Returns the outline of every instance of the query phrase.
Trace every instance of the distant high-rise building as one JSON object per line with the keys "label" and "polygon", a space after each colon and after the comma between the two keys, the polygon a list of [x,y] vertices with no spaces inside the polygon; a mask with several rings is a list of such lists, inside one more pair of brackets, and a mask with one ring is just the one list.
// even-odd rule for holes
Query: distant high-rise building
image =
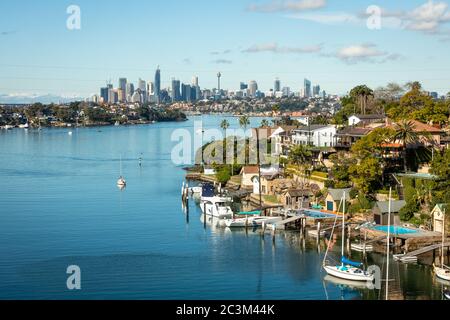
{"label": "distant high-rise building", "polygon": [[240,89],[241,91],[249,89],[248,88],[248,84],[247,84],[243,82],[241,82],[240,85]]}
{"label": "distant high-rise building", "polygon": [[307,80],[309,79],[304,79],[304,90],[303,95],[304,93],[303,97],[308,98],[312,97],[311,96],[311,81]]}
{"label": "distant high-rise building", "polygon": [[289,97],[291,94],[290,87],[283,87],[282,89],[282,93],[283,97]]}
{"label": "distant high-rise building", "polygon": [[251,97],[256,97],[256,93],[258,90],[258,86],[256,81],[252,80],[249,84],[249,93]]}
{"label": "distant high-rise building", "polygon": [[[119,80],[119,84],[118,89],[121,89],[125,97],[126,93],[127,83],[127,79],[125,78],[120,78]],[[123,102],[126,99],[122,100],[120,98],[120,96],[119,99],[119,100]]]}
{"label": "distant high-rise building", "polygon": [[100,89],[100,96],[103,101],[103,103],[108,103],[109,99],[109,88],[107,87],[105,87]]}
{"label": "distant high-rise building", "polygon": [[316,97],[314,96],[319,96],[320,94],[320,85],[315,85],[317,86],[313,86],[313,96]]}
{"label": "distant high-rise building", "polygon": [[192,79],[192,86],[194,87],[198,87],[199,85],[199,80],[198,76],[194,76]]}
{"label": "distant high-rise building", "polygon": [[275,80],[274,87],[274,92],[278,92],[281,91],[281,82],[278,78]]}
{"label": "distant high-rise building", "polygon": [[158,103],[158,105],[161,101],[161,77],[159,65],[158,67],[155,74],[154,88],[154,92],[156,103]]}
{"label": "distant high-rise building", "polygon": [[193,98],[192,92],[195,92],[191,86],[186,84],[182,84],[181,87],[181,100],[183,101],[190,102],[194,99]]}
{"label": "distant high-rise building", "polygon": [[134,93],[134,84],[132,83],[127,83],[126,88],[126,93],[127,101],[130,100]]}
{"label": "distant high-rise building", "polygon": [[172,79],[171,94],[171,98],[172,102],[175,102],[180,100],[180,81],[178,80]]}
{"label": "distant high-rise building", "polygon": [[118,101],[118,95],[117,91],[111,88],[110,87],[108,94],[108,103],[113,104],[117,103]]}
{"label": "distant high-rise building", "polygon": [[118,88],[117,91],[117,98],[118,102],[126,102],[126,91],[125,91],[120,88]]}

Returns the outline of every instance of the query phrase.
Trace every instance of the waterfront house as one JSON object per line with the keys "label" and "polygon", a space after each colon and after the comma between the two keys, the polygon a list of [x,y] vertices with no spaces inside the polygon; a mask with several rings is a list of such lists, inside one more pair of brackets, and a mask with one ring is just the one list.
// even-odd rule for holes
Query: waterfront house
{"label": "waterfront house", "polygon": [[272,155],[276,156],[280,156],[287,157],[290,149],[292,145],[292,139],[293,131],[299,127],[297,126],[279,126],[271,133],[270,137],[272,144]]}
{"label": "waterfront house", "polygon": [[344,196],[344,191],[345,193],[345,200],[347,204],[350,200],[351,200],[350,195],[351,188],[345,188],[343,189],[330,189],[328,190],[328,194],[326,198],[326,209],[327,211],[336,212],[342,212],[343,209],[341,205],[341,202]]}
{"label": "waterfront house", "polygon": [[[373,214],[374,222],[378,225],[388,225],[389,221],[389,201],[377,201],[373,209]],[[391,216],[390,220],[392,225],[399,225],[401,221],[399,215],[400,210],[406,205],[406,201],[402,200],[395,200],[391,202]]]}
{"label": "waterfront house", "polygon": [[433,231],[436,232],[442,233],[444,229],[443,230],[445,216],[444,213],[445,213],[446,205],[444,204],[437,204],[434,208],[431,213],[431,215],[433,222]]}
{"label": "waterfront house", "polygon": [[296,145],[308,145],[316,147],[332,147],[334,143],[335,139],[336,131],[336,126],[332,125],[311,125],[297,128],[298,129],[293,130],[292,142]]}
{"label": "waterfront house", "polygon": [[310,189],[300,189],[294,188],[296,189],[289,189],[282,194],[281,198],[281,202],[286,208],[293,209],[305,209],[310,208],[310,204],[314,195]]}
{"label": "waterfront house", "polygon": [[249,189],[253,188],[253,178],[257,178],[259,173],[258,166],[244,166],[241,170],[240,174],[242,178],[241,183],[241,187],[244,188],[249,188]]}
{"label": "waterfront house", "polygon": [[375,123],[384,123],[386,118],[386,116],[382,115],[371,114],[367,115],[356,114],[351,116],[350,116],[348,120],[348,125],[351,126],[359,126],[364,127],[370,124]]}

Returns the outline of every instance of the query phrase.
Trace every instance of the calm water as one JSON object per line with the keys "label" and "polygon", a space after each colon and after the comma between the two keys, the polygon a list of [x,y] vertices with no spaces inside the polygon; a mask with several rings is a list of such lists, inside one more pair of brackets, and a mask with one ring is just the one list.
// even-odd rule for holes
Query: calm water
{"label": "calm water", "polygon": [[[288,299],[378,299],[378,292],[352,288],[325,281],[320,266],[323,253],[319,254],[313,242],[301,243],[295,234],[279,234],[274,246],[269,236],[264,239],[257,233],[233,232],[203,226],[199,208],[191,201],[189,218],[183,213],[180,201],[180,188],[185,172],[170,161],[173,144],[169,139],[174,128],[183,127],[193,131],[193,120],[183,123],[166,123],[144,126],[73,129],[73,136],[68,135],[68,129],[47,129],[40,132],[17,130],[0,132],[0,177],[2,181],[0,189],[0,299]],[[441,298],[441,286],[433,281],[429,268],[418,266],[398,266],[398,291],[406,298]],[[70,265],[79,265],[82,271],[82,290],[75,292],[66,289],[66,268]],[[123,172],[129,184],[125,191],[121,191],[116,187],[121,155],[123,159]],[[218,126],[222,117],[204,117],[207,127]],[[144,160],[142,168],[138,164],[138,159],[142,152]],[[237,118],[230,118],[231,125],[236,126]],[[262,119],[253,119],[253,124],[259,123]],[[380,262],[383,258],[374,256]]]}

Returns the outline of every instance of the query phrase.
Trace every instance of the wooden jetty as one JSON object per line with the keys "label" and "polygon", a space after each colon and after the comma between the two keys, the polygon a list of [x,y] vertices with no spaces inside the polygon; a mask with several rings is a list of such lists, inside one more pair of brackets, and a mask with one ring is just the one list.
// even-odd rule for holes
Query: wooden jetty
{"label": "wooden jetty", "polygon": [[433,250],[441,249],[442,247],[446,248],[450,248],[450,242],[448,242],[443,245],[442,244],[437,244],[431,245],[409,252],[405,254],[395,255],[394,258],[395,260],[403,262],[417,262],[418,256],[424,254],[431,252],[435,251]]}

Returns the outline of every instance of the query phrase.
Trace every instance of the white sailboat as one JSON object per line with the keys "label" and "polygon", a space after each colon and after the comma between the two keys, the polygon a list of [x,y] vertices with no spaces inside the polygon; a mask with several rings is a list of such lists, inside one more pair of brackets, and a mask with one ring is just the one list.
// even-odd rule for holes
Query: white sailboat
{"label": "white sailboat", "polygon": [[125,179],[122,174],[122,157],[120,157],[120,176],[117,182],[117,185],[120,187],[125,187],[126,185],[127,184]]}
{"label": "white sailboat", "polygon": [[324,259],[323,266],[324,270],[330,275],[342,279],[354,281],[374,281],[374,275],[369,273],[360,268],[364,265],[362,263],[354,262],[346,258],[344,250],[345,246],[345,202],[346,196],[345,191],[343,197],[341,204],[343,203],[342,226],[342,242],[341,261],[341,265],[334,265],[328,264],[327,266],[326,260],[329,248],[327,248],[327,252]]}
{"label": "white sailboat", "polygon": [[441,266],[439,267],[433,264],[434,271],[437,277],[443,280],[450,281],[450,267],[446,266],[444,263],[444,253],[445,233],[445,211],[444,209],[443,216],[442,239],[441,258]]}

